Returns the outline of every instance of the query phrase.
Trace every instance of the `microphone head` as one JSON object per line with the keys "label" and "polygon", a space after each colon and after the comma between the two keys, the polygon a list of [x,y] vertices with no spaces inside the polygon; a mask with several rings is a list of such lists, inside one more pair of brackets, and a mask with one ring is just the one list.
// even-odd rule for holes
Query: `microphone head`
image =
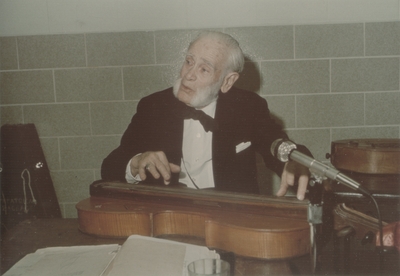
{"label": "microphone head", "polygon": [[292,151],[297,148],[296,144],[289,140],[285,139],[276,139],[271,145],[271,154],[275,157],[282,162],[288,162],[289,160],[289,156]]}

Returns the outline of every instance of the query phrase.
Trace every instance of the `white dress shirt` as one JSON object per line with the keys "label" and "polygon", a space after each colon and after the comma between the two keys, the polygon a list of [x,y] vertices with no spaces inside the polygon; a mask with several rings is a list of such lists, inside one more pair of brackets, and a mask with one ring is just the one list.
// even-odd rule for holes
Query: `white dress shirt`
{"label": "white dress shirt", "polygon": [[[206,132],[201,124],[198,120],[186,119],[184,121],[183,142],[182,147],[183,157],[181,161],[181,171],[179,177],[179,182],[187,185],[187,187],[194,188],[203,188],[214,187],[214,181],[212,163],[212,131]],[[137,183],[141,181],[139,175],[133,177],[130,170],[130,161],[126,168],[126,179],[128,183]],[[215,117],[216,104],[216,100],[201,110],[213,118]]]}

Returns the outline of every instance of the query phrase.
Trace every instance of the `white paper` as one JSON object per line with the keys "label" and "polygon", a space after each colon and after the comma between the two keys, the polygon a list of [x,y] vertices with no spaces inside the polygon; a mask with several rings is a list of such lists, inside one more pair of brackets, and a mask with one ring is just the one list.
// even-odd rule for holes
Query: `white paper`
{"label": "white paper", "polygon": [[122,246],[117,244],[107,245],[85,246],[57,247],[39,249],[35,253],[29,254],[22,259],[3,275],[6,276],[18,276],[22,275],[27,276],[52,276],[56,275],[65,276],[79,275],[86,276],[99,276],[132,275],[139,276],[156,275],[171,276],[179,275],[188,276],[187,265],[191,262],[199,259],[208,258],[219,258],[218,254],[204,246],[199,246],[167,240],[136,235],[132,235],[126,240]]}
{"label": "white paper", "polygon": [[207,247],[194,245],[167,240],[141,236],[137,235],[131,235],[123,245],[120,251],[104,275],[110,276],[128,275],[152,276],[157,275],[179,275],[188,276],[187,265],[192,261],[205,258],[219,258],[219,255],[214,251],[209,250]]}
{"label": "white paper", "polygon": [[15,276],[24,275],[28,276],[32,275],[43,276],[49,276],[60,275],[67,276],[71,275],[94,276],[98,276],[102,274],[116,255],[120,247],[117,243],[110,245],[84,246],[60,247],[56,247],[41,249],[38,250],[34,253],[27,255],[3,275],[6,276]]}

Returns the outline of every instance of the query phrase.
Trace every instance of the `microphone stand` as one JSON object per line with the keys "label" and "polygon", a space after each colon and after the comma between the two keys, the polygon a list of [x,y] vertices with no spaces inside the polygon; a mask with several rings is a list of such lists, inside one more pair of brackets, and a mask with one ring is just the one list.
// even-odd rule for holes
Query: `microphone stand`
{"label": "microphone stand", "polygon": [[[281,161],[284,162],[291,160],[308,167],[311,174],[309,183],[311,188],[315,186],[322,190],[322,185],[314,185],[317,184],[322,184],[322,181],[328,178],[341,183],[350,188],[359,192],[365,196],[371,198],[375,205],[377,212],[379,227],[379,239],[381,244],[380,249],[380,268],[383,269],[383,251],[384,253],[383,239],[382,222],[378,204],[375,199],[369,191],[363,187],[356,181],[338,171],[334,168],[326,165],[297,150],[297,145],[292,141],[284,139],[276,139],[271,146],[271,154]],[[308,213],[308,221],[312,227],[311,228],[311,239],[313,252],[313,270],[316,271],[317,267],[317,262],[316,258],[317,248],[316,242],[317,234],[317,225],[322,223],[322,191],[319,196],[311,196]],[[314,192],[309,188],[310,195]]]}
{"label": "microphone stand", "polygon": [[323,213],[323,201],[322,197],[323,193],[322,184],[323,179],[312,172],[309,181],[309,203],[307,215],[310,226],[311,254],[310,253],[313,274],[319,271],[320,265],[319,267],[318,256],[320,247],[318,242],[317,242],[320,238],[321,232],[321,228]]}
{"label": "microphone stand", "polygon": [[[317,261],[316,257],[319,249],[317,245],[316,241],[319,236],[316,225],[322,223],[322,185],[314,185],[317,184],[322,184],[323,180],[326,180],[327,178],[324,174],[310,168],[311,176],[309,182],[311,189],[309,189],[310,195],[310,203],[308,213],[308,220],[311,226],[312,257],[313,271],[315,273],[319,267]],[[380,246],[379,250],[380,264],[380,270],[383,270],[384,260],[384,255],[385,249],[383,245],[383,229],[381,216],[379,207],[376,200],[371,193],[365,189],[361,185],[359,190],[362,195],[371,199],[375,206],[377,214],[379,231],[379,236]],[[358,182],[343,174],[339,178],[335,179],[337,183],[341,183],[347,185],[348,181],[350,181],[360,185]]]}

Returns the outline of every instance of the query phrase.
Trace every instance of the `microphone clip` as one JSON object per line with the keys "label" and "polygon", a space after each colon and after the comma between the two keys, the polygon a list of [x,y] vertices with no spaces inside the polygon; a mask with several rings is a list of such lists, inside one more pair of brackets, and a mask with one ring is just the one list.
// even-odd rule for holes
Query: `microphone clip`
{"label": "microphone clip", "polygon": [[315,184],[322,184],[324,180],[325,180],[328,178],[321,173],[317,171],[312,169],[313,168],[309,168],[310,173],[311,175],[309,183],[309,184],[312,188]]}

